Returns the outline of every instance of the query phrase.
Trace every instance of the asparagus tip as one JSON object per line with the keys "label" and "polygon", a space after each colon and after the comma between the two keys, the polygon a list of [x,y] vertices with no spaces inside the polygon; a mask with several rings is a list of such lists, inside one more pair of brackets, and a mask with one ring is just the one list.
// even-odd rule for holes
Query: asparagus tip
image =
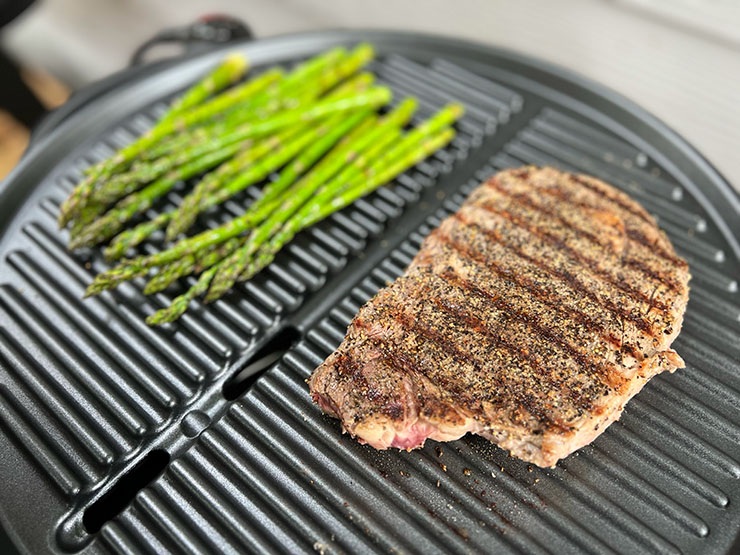
{"label": "asparagus tip", "polygon": [[183,296],[175,298],[169,307],[158,310],[146,318],[146,324],[150,326],[159,325],[171,322],[178,319],[186,311],[188,304],[188,300]]}
{"label": "asparagus tip", "polygon": [[465,112],[465,108],[461,103],[454,102],[447,105],[447,107],[453,114],[456,120],[457,119],[462,116]]}
{"label": "asparagus tip", "polygon": [[99,276],[85,289],[84,298],[86,298],[100,294],[102,292],[108,288],[105,282],[102,282],[102,280],[98,280]]}
{"label": "asparagus tip", "polygon": [[225,57],[224,63],[230,65],[237,71],[242,72],[246,69],[248,65],[248,61],[247,57],[243,54],[239,52],[232,52]]}

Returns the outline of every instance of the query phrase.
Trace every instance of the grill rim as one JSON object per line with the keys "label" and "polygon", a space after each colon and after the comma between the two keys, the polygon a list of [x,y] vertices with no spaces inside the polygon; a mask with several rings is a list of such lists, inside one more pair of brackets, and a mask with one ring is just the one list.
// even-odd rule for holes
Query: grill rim
{"label": "grill rim", "polygon": [[[110,96],[132,90],[150,77],[166,80],[166,74],[176,71],[180,65],[206,67],[222,56],[224,51],[239,49],[249,54],[253,50],[270,47],[279,52],[282,44],[287,51],[304,43],[312,44],[312,49],[302,51],[306,55],[332,45],[367,40],[378,43],[391,37],[398,41],[413,43],[427,41],[433,42],[438,48],[445,47],[457,50],[460,57],[466,49],[473,49],[482,56],[494,56],[550,74],[555,78],[572,83],[576,87],[583,88],[639,119],[679,150],[703,177],[702,181],[714,188],[702,187],[701,194],[714,193],[708,200],[713,209],[722,209],[719,216],[710,212],[712,218],[718,225],[732,247],[736,256],[740,259],[740,248],[737,243],[738,233],[728,222],[740,224],[736,217],[740,214],[740,195],[706,158],[667,125],[620,94],[567,69],[508,50],[442,35],[371,30],[344,30],[283,35],[256,41],[239,41],[209,52],[157,63],[139,70],[125,70],[108,78],[99,84],[120,80],[119,84],[106,89],[90,100],[86,100],[54,129],[30,145],[22,161],[0,186],[0,213],[4,212],[8,219],[17,218],[19,211],[35,187],[24,188],[28,174],[48,175],[47,168],[52,168],[77,145],[72,143],[66,150],[55,143],[76,125],[85,126],[85,121],[80,122],[79,118],[88,118],[101,103],[111,103]],[[59,158],[39,164],[38,157],[49,156],[50,152]],[[0,224],[0,243],[8,230],[5,224]],[[189,75],[197,70],[191,67],[188,71],[180,71]],[[730,213],[734,220],[723,217],[723,213]],[[0,517],[4,517],[4,511],[0,511]],[[88,139],[94,134],[86,133]]]}

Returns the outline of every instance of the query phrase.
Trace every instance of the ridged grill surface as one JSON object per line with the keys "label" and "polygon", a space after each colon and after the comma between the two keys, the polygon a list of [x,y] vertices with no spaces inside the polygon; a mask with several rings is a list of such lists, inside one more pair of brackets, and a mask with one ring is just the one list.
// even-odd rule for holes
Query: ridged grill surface
{"label": "ridged grill surface", "polygon": [[[421,119],[454,98],[468,107],[453,144],[377,192],[300,235],[265,271],[218,303],[194,307],[178,324],[149,329],[143,318],[182,292],[192,279],[152,297],[142,296],[143,279],[82,302],[83,290],[104,264],[93,251],[70,255],[54,223],[58,207],[87,164],[106,156],[146,128],[164,105],[157,100],[111,128],[99,141],[66,158],[38,188],[34,209],[24,214],[3,241],[0,289],[0,448],[14,446],[26,467],[19,470],[13,457],[0,458],[3,480],[27,471],[27,487],[50,492],[50,502],[35,531],[52,550],[135,552],[471,552],[653,552],[670,553],[727,550],[740,524],[740,302],[737,297],[740,263],[714,219],[650,153],[580,112],[519,87],[508,71],[471,72],[463,62],[420,55],[418,60],[392,52],[372,65],[380,81],[393,87],[397,97],[418,95]],[[652,213],[691,268],[693,279],[684,330],[674,345],[688,365],[684,370],[654,379],[628,406],[622,419],[591,445],[546,471],[514,459],[481,438],[467,437],[449,444],[430,443],[416,452],[379,452],[340,435],[338,422],[322,415],[310,400],[304,379],[341,341],[352,315],[380,288],[403,272],[428,232],[459,207],[468,192],[496,170],[530,163],[596,175],[630,194]],[[163,474],[96,535],[85,532],[81,514],[152,449],[165,449],[173,459]],[[239,399],[231,404],[222,397],[221,386],[255,349],[288,324],[299,327],[304,336]],[[211,228],[241,212],[256,193],[248,192],[205,214],[199,224]],[[197,409],[213,422],[194,440],[184,433],[183,418]],[[22,489],[18,484],[0,494],[0,508],[12,528],[16,521],[8,510]],[[182,187],[162,201],[162,207],[179,201]],[[155,237],[141,252],[161,248],[162,237]]]}

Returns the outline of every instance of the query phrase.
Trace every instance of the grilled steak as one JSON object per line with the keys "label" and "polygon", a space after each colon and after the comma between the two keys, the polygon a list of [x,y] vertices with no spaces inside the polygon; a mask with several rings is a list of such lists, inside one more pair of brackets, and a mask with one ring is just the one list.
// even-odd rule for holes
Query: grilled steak
{"label": "grilled steak", "polygon": [[376,448],[417,448],[428,438],[440,441],[454,440],[469,432],[480,434],[518,457],[546,468],[591,441],[621,414],[625,404],[655,374],[683,367],[685,363],[669,346],[680,331],[688,294],[689,269],[646,211],[626,195],[592,177],[564,173],[551,168],[527,167],[501,172],[473,191],[458,212],[445,220],[427,239],[405,273],[361,308],[351,324],[342,345],[309,377],[310,393],[323,410],[341,419],[344,430]]}

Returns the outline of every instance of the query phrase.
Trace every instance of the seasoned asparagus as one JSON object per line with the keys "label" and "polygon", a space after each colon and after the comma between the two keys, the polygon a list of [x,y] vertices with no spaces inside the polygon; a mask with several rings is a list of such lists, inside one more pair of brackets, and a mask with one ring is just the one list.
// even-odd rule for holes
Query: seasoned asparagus
{"label": "seasoned asparagus", "polygon": [[199,103],[209,94],[224,87],[240,78],[247,69],[247,60],[237,54],[229,57],[218,67],[184,93],[180,100],[175,101],[170,109],[161,119],[160,124],[134,142],[122,149],[112,157],[90,168],[82,182],[76,187],[60,207],[59,220],[60,227],[64,226],[77,209],[78,205],[89,197],[99,179],[109,176],[116,168],[155,142],[159,140],[157,127],[167,128],[172,121],[185,110]]}

